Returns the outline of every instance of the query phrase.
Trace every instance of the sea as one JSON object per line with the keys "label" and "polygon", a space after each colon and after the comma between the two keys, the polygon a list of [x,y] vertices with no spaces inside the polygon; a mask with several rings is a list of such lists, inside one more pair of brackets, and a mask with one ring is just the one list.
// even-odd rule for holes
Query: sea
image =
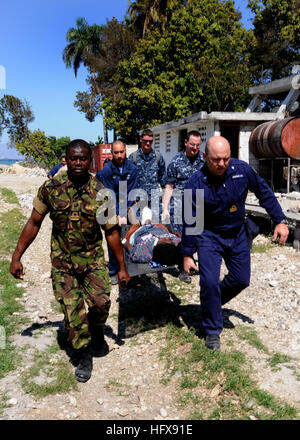
{"label": "sea", "polygon": [[2,164],[7,165],[11,165],[15,163],[20,161],[20,159],[10,159],[2,158],[4,159],[0,159],[0,165]]}

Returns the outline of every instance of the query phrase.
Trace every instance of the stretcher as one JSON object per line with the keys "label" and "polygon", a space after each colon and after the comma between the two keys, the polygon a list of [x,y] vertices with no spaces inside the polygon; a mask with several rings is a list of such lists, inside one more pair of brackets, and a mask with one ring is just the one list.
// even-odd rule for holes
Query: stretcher
{"label": "stretcher", "polygon": [[[177,268],[174,266],[168,266],[160,265],[156,267],[151,266],[151,264],[147,263],[138,263],[132,262],[127,251],[123,248],[124,255],[124,259],[127,271],[131,278],[138,276],[145,275],[151,273],[158,273],[158,278],[161,284],[162,290],[166,290],[164,280],[162,274],[164,271]],[[121,238],[123,239],[128,231],[131,225],[122,225],[121,232]]]}

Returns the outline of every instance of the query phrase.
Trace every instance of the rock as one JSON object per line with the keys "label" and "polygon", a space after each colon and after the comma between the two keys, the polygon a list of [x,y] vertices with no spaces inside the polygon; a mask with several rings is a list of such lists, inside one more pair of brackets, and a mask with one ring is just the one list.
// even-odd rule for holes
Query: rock
{"label": "rock", "polygon": [[118,409],[117,412],[120,416],[124,417],[128,415],[129,413],[129,411],[125,408],[121,408],[123,409]]}
{"label": "rock", "polygon": [[18,401],[16,398],[12,398],[7,401],[8,404],[13,406],[17,405]]}
{"label": "rock", "polygon": [[71,405],[76,407],[77,406],[77,402],[75,397],[73,396],[69,396],[69,401]]}
{"label": "rock", "polygon": [[168,414],[166,409],[164,408],[160,408],[160,415],[165,418],[165,416],[166,418]]}
{"label": "rock", "polygon": [[21,194],[23,195],[19,195],[18,198],[20,204],[22,208],[31,209],[32,209],[33,205],[33,201],[35,196],[32,194]]}
{"label": "rock", "polygon": [[212,390],[210,394],[210,397],[213,398],[217,397],[220,394],[221,390],[221,385],[219,384],[215,386]]}
{"label": "rock", "polygon": [[79,416],[79,414],[74,412],[73,412],[71,413],[70,414],[70,418],[71,416],[74,420],[74,418],[78,418]]}

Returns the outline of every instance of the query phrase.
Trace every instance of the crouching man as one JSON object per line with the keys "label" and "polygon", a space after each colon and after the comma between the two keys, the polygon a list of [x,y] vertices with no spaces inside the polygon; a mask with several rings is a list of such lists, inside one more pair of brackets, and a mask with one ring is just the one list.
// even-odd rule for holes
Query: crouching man
{"label": "crouching man", "polygon": [[[103,326],[108,316],[110,307],[110,278],[105,264],[102,243],[102,234],[100,226],[97,221],[97,211],[103,203],[96,199],[97,192],[105,187],[89,173],[91,158],[91,152],[89,144],[83,140],[75,139],[66,148],[67,171],[59,176],[45,182],[39,189],[33,204],[33,211],[20,236],[11,261],[10,272],[16,278],[23,279],[24,272],[21,257],[36,237],[47,212],[53,223],[51,242],[52,281],[55,298],[60,303],[64,318],[65,329],[68,336],[68,340],[72,345],[78,365],[75,371],[75,376],[79,382],[86,382],[91,377],[92,367],[91,347],[98,351],[104,343]],[[119,282],[129,282],[129,276],[125,267],[121,242],[117,228],[103,225],[105,236],[118,261],[120,269],[118,274]],[[87,314],[85,305],[89,309]]]}

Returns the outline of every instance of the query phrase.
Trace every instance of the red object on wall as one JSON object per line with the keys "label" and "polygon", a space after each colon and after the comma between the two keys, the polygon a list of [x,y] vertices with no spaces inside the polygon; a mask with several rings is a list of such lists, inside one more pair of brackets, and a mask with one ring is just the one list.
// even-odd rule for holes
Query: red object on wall
{"label": "red object on wall", "polygon": [[111,144],[100,144],[93,147],[92,148],[92,159],[91,163],[90,170],[92,173],[96,173],[102,169],[103,167],[103,163],[106,158],[112,159],[111,148]]}

